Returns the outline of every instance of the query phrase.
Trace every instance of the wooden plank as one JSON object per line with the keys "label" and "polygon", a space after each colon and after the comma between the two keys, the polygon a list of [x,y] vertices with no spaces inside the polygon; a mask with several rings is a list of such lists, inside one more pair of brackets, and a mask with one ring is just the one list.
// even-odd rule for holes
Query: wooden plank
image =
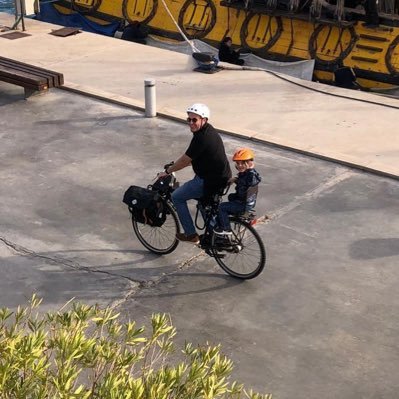
{"label": "wooden plank", "polygon": [[25,85],[34,86],[38,87],[38,90],[44,87],[47,89],[48,87],[48,80],[43,77],[33,75],[25,72],[17,71],[11,68],[5,67],[0,65],[0,79],[6,81],[12,80],[14,82],[19,82],[19,85]]}
{"label": "wooden plank", "polygon": [[49,87],[60,87],[63,83],[63,75],[59,73],[51,71],[36,67],[32,65],[15,62],[12,60],[5,59],[0,56],[0,65],[7,66],[14,69],[34,74],[45,77],[49,79]]}
{"label": "wooden plank", "polygon": [[81,33],[81,28],[71,27],[66,27],[55,30],[54,30],[49,34],[61,37],[66,37],[71,35],[75,35],[79,33]]}
{"label": "wooden plank", "polygon": [[0,80],[5,82],[26,88],[38,91],[42,91],[47,89],[48,88],[47,85],[42,85],[32,84],[25,82],[20,81],[22,80],[16,79],[18,80],[10,78],[9,77],[1,76],[1,72],[0,74]]}
{"label": "wooden plank", "polygon": [[23,62],[8,58],[0,56],[0,61],[8,61],[22,66],[33,67],[38,70],[45,72],[49,72],[58,74],[58,72],[57,72],[40,67],[31,65],[32,64],[23,63]]}
{"label": "wooden plank", "polygon": [[63,74],[54,71],[39,67],[28,64],[18,61],[4,57],[0,57],[0,65],[7,65],[10,67],[14,67],[17,69],[24,71],[28,71],[32,73],[36,73],[42,76],[47,76],[52,79],[52,86],[57,87],[64,85],[64,79]]}
{"label": "wooden plank", "polygon": [[34,74],[27,71],[23,71],[17,70],[14,68],[8,66],[0,65],[0,72],[3,74],[8,75],[12,75],[16,77],[20,77],[22,81],[23,80],[28,80],[34,82],[46,83],[47,85],[47,78],[45,77]]}
{"label": "wooden plank", "polygon": [[25,91],[25,99],[38,92],[45,91],[52,87],[58,87],[64,84],[63,74],[14,60],[4,57],[0,57],[0,80],[23,87]]}
{"label": "wooden plank", "polygon": [[18,71],[32,75],[40,77],[45,78],[49,87],[57,87],[59,86],[58,82],[58,78],[55,76],[53,76],[39,70],[36,70],[34,66],[24,66],[16,64],[13,64],[12,62],[0,60],[0,67],[4,67],[7,68],[12,69],[17,72]]}

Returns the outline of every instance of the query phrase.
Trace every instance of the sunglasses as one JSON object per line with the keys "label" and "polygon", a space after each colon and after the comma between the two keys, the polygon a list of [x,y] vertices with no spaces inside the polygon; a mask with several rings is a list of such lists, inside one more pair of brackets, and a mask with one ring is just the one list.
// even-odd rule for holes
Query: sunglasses
{"label": "sunglasses", "polygon": [[186,119],[188,123],[195,123],[200,119],[196,118],[189,118],[189,117]]}

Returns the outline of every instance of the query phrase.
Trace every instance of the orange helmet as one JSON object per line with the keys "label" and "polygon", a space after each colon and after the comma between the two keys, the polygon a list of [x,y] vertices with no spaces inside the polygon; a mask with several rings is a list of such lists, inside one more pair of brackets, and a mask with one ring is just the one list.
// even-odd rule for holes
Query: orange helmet
{"label": "orange helmet", "polygon": [[251,149],[247,148],[240,148],[234,153],[233,157],[233,161],[244,161],[253,160],[254,158],[254,153]]}

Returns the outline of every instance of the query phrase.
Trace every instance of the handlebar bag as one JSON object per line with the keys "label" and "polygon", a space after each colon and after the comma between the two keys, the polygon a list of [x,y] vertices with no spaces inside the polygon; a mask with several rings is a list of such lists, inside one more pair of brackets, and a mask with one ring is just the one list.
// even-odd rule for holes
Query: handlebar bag
{"label": "handlebar bag", "polygon": [[138,186],[130,186],[126,191],[123,198],[123,202],[128,206],[132,215],[137,222],[150,225],[156,227],[162,226],[166,219],[166,211],[161,197],[157,192]]}
{"label": "handlebar bag", "polygon": [[171,189],[173,177],[171,173],[170,175],[160,178],[159,178],[150,186],[148,187],[152,190],[156,191],[161,194],[165,194],[169,191],[173,191],[172,187]]}

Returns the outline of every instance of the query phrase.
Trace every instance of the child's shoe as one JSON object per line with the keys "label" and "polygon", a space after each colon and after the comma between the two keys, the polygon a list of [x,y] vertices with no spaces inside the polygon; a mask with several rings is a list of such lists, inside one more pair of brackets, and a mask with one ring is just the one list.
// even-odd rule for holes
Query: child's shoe
{"label": "child's shoe", "polygon": [[227,236],[232,235],[232,231],[230,230],[224,230],[223,228],[219,227],[215,228],[214,228],[213,232],[217,235],[222,236]]}

